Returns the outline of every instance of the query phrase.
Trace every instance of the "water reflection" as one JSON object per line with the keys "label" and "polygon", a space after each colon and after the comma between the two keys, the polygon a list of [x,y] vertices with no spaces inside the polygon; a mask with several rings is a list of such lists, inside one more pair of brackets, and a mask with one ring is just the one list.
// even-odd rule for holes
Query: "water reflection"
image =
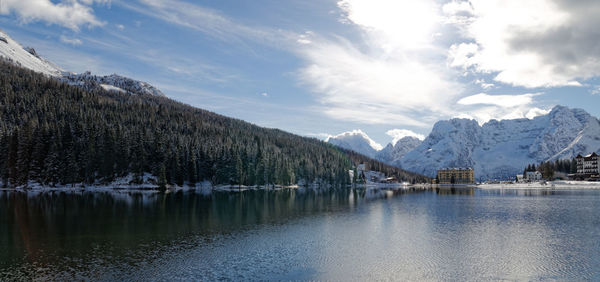
{"label": "water reflection", "polygon": [[350,189],[330,190],[308,189],[208,193],[204,191],[169,193],[118,193],[58,192],[42,193],[0,192],[0,280],[28,280],[32,279],[71,280],[87,279],[112,280],[219,280],[307,279],[330,280],[466,280],[598,279],[600,271],[600,191],[486,190],[444,187],[427,191],[368,189]]}
{"label": "water reflection", "polygon": [[448,187],[435,187],[434,190],[438,195],[468,195],[473,196],[475,193],[475,187],[465,186],[450,186]]}

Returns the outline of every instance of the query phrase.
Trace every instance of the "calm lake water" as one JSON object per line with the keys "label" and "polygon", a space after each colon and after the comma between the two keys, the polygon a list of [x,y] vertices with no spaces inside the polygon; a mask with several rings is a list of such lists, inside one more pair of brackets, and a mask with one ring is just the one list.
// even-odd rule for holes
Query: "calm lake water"
{"label": "calm lake water", "polygon": [[183,192],[166,194],[89,192],[77,193],[54,192],[42,193],[0,192],[0,280],[52,279],[57,280],[89,279],[98,280],[276,280],[284,279],[351,280],[493,280],[500,279],[535,280],[539,279],[600,280],[600,191],[483,190],[446,188],[426,191],[346,190],[292,190],[203,193]]}

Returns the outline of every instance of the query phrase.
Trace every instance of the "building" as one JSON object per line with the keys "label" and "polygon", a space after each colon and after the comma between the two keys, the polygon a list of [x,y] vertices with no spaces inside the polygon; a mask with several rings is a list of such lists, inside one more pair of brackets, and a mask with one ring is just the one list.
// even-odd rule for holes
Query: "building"
{"label": "building", "polygon": [[542,180],[542,174],[538,171],[527,171],[525,177],[526,180],[529,181],[538,181]]}
{"label": "building", "polygon": [[517,174],[516,177],[516,181],[519,182],[524,182],[524,175],[522,174]]}
{"label": "building", "polygon": [[475,184],[474,174],[474,170],[471,168],[444,168],[437,171],[438,184]]}
{"label": "building", "polygon": [[579,155],[576,157],[577,169],[577,174],[584,175],[596,175],[600,174],[600,168],[598,165],[598,161],[600,157],[594,151],[594,153],[584,156]]}

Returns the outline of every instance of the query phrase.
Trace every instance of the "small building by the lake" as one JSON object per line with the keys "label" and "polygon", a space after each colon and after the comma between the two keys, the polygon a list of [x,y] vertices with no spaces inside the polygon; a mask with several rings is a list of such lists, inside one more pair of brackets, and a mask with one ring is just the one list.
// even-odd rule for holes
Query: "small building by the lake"
{"label": "small building by the lake", "polygon": [[516,177],[516,182],[520,182],[518,183],[524,182],[524,178],[525,179],[523,174],[517,174]]}
{"label": "small building by the lake", "polygon": [[538,171],[527,171],[525,176],[526,180],[530,182],[534,181],[538,181],[542,180],[542,173]]}
{"label": "small building by the lake", "polygon": [[475,184],[474,172],[473,168],[444,168],[437,171],[438,179],[438,184]]}

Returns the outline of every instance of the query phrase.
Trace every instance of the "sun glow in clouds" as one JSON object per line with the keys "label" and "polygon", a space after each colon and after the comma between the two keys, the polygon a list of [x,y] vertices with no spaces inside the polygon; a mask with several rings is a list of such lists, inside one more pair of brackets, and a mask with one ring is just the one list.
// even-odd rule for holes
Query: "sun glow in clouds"
{"label": "sun glow in clouds", "polygon": [[[445,59],[445,52],[432,52],[435,27],[440,24],[439,7],[432,1],[385,1],[345,0],[337,3],[344,13],[342,21],[360,31],[362,40],[359,44],[344,38],[324,38],[314,34],[310,36],[310,44],[299,44],[299,54],[307,64],[300,72],[300,79],[317,93],[324,113],[332,118],[369,124],[389,124],[425,127],[442,115],[450,114],[448,108],[440,105],[451,103],[460,91],[460,85],[451,79],[445,66],[438,61]],[[306,42],[307,38],[303,35],[300,39]]]}
{"label": "sun glow in clouds", "polygon": [[429,44],[434,33],[434,29],[440,20],[437,12],[438,8],[434,3],[426,0],[417,1],[405,0],[343,0],[338,2],[338,6],[347,14],[347,20],[362,27],[384,50],[391,51],[397,48],[414,48],[421,47]]}

